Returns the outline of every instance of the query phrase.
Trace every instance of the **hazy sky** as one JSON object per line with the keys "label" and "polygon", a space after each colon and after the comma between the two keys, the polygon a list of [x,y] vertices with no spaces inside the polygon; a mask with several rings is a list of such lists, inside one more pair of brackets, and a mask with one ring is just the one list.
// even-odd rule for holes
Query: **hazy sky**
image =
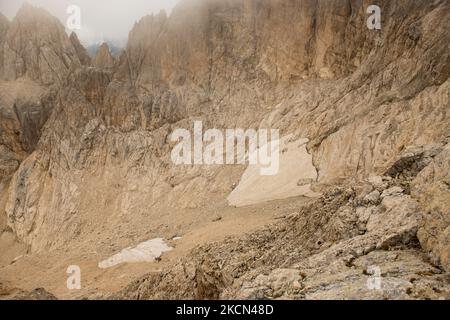
{"label": "hazy sky", "polygon": [[11,20],[24,2],[27,2],[35,6],[44,8],[53,15],[59,18],[65,26],[69,16],[67,12],[67,8],[72,5],[77,5],[81,10],[81,30],[75,30],[83,44],[87,45],[105,40],[112,41],[123,45],[126,41],[128,34],[135,22],[145,15],[158,12],[164,8],[168,14],[179,0],[0,0],[0,12]]}

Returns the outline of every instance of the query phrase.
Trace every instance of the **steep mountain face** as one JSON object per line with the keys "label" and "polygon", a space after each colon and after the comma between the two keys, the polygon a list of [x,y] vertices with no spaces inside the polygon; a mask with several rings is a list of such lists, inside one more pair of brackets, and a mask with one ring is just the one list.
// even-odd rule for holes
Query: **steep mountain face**
{"label": "steep mountain face", "polygon": [[[5,193],[11,177],[25,158],[33,152],[40,138],[42,128],[50,115],[55,103],[57,89],[61,80],[65,79],[70,71],[81,66],[80,61],[60,22],[42,9],[37,9],[29,5],[24,5],[19,11],[13,21],[9,22],[4,16],[0,14],[0,151],[0,215],[4,216]],[[1,223],[0,232],[5,227]]]}
{"label": "steep mountain face", "polygon": [[[28,43],[43,43],[44,49],[23,51],[23,39],[30,36],[18,21],[29,14],[33,25],[39,25],[44,14],[23,9],[9,27],[4,48],[21,54],[4,53],[4,77],[10,80],[26,75],[40,84],[59,83],[56,101],[36,149],[21,165],[11,182],[6,207],[9,225],[34,252],[65,247],[75,243],[79,248],[87,248],[94,243],[110,242],[131,245],[133,239],[152,233],[167,235],[186,227],[181,223],[164,228],[159,221],[175,221],[176,211],[193,210],[213,212],[223,207],[227,197],[239,182],[245,168],[241,166],[174,166],[170,159],[170,135],[176,128],[191,128],[194,120],[201,119],[205,128],[279,128],[283,136],[308,139],[307,147],[318,178],[310,182],[312,190],[326,193],[312,207],[299,209],[300,213],[281,223],[279,233],[259,232],[245,240],[252,250],[233,241],[202,248],[160,277],[149,277],[124,291],[122,297],[166,297],[203,298],[232,297],[300,297],[339,296],[342,283],[351,271],[359,276],[357,283],[364,282],[371,259],[391,270],[395,263],[406,263],[406,269],[393,274],[391,298],[395,298],[397,283],[407,298],[409,279],[416,273],[438,273],[440,268],[449,271],[448,222],[448,174],[435,172],[434,168],[445,170],[448,159],[450,64],[449,36],[450,6],[449,1],[379,1],[383,16],[382,30],[369,30],[366,25],[368,1],[292,0],[190,0],[181,2],[169,17],[164,13],[145,17],[134,26],[126,48],[116,66],[107,46],[100,49],[93,62],[94,68],[81,67],[79,52],[59,26],[34,32]],[[320,292],[319,278],[328,273],[337,273],[330,291]],[[241,270],[232,269],[242,261],[263,256],[264,265],[250,264]],[[280,267],[289,269],[288,274],[295,273],[292,283],[282,283],[283,291],[275,293],[278,279],[290,279]],[[352,186],[356,190],[329,192],[335,185]],[[431,277],[429,282],[440,288],[445,278]],[[241,252],[229,265],[226,259],[233,252]],[[56,63],[51,69],[45,61],[51,55]],[[435,266],[424,260],[424,252],[430,255]],[[44,48],[50,42],[56,44],[57,51]],[[398,260],[388,250],[399,249]],[[361,297],[371,292],[358,292],[352,294]],[[257,276],[273,273],[268,279]],[[282,250],[284,243],[293,251]]]}
{"label": "steep mountain face", "polygon": [[39,83],[47,85],[63,80],[72,68],[80,66],[80,62],[72,45],[65,32],[64,28],[60,22],[55,18],[42,9],[37,9],[29,5],[24,5],[19,11],[10,26],[6,35],[5,43],[3,49],[3,67],[2,78],[5,80],[14,80],[25,76]]}
{"label": "steep mountain face", "polygon": [[34,151],[40,136],[42,128],[51,112],[54,96],[54,92],[29,80],[22,80],[11,82],[0,81],[0,114],[2,118],[0,125],[0,148],[2,151],[0,155],[0,184],[3,184],[17,169],[20,163],[29,154]]}
{"label": "steep mountain face", "polygon": [[15,153],[17,160],[32,152],[40,137],[40,131],[50,114],[54,96],[52,86],[59,84],[69,73],[71,69],[81,67],[80,61],[60,22],[42,9],[37,9],[29,5],[24,5],[19,11],[13,21],[9,23],[4,17],[0,17],[0,85],[2,89],[0,95],[1,102],[0,107],[2,118],[0,125],[0,143],[7,153]]}

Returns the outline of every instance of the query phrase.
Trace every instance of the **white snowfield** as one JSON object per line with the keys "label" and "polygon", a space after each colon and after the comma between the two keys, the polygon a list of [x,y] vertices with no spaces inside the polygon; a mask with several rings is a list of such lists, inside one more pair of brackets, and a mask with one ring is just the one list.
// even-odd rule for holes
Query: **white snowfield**
{"label": "white snowfield", "polygon": [[227,198],[229,205],[239,207],[241,207],[274,200],[280,200],[297,196],[316,197],[319,195],[311,190],[311,184],[317,180],[318,176],[317,171],[312,162],[312,155],[308,153],[306,146],[308,139],[300,139],[295,141],[291,141],[291,136],[286,136],[280,140],[280,147],[279,170],[277,174],[270,176],[265,176],[260,174],[260,169],[261,165],[249,165],[242,176],[238,185]]}
{"label": "white snowfield", "polygon": [[122,263],[154,262],[158,258],[165,252],[171,251],[173,248],[168,246],[162,238],[156,238],[151,240],[141,243],[135,247],[129,247],[124,249],[120,252],[116,254],[105,260],[101,261],[98,265],[99,268],[103,269],[112,267]]}

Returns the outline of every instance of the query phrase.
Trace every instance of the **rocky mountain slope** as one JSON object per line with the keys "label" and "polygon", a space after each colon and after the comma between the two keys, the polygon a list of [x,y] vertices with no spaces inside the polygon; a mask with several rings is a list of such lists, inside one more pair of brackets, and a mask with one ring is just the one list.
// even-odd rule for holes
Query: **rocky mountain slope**
{"label": "rocky mountain slope", "polygon": [[[436,198],[426,191],[427,197],[431,196],[438,205],[430,210],[430,206],[414,197],[424,179],[430,179],[431,170],[437,169],[447,176],[439,183],[448,183],[449,138],[444,143],[410,151],[402,155],[384,176],[375,176],[351,187],[330,189],[319,199],[294,211],[285,211],[280,220],[262,230],[238,239],[233,238],[199,247],[171,268],[158,274],[150,273],[111,297],[125,299],[336,299],[450,299],[448,266],[448,236],[444,230],[448,223],[443,221],[449,212],[441,206],[448,201],[448,189],[444,186],[437,187],[438,191]],[[371,286],[378,278],[380,288]],[[433,255],[426,254],[432,246]],[[431,211],[423,211],[423,204]]]}
{"label": "rocky mountain slope", "polygon": [[87,51],[80,42],[76,33],[72,31],[69,38],[74,48],[79,59],[81,64],[85,66],[89,66],[91,63],[91,59]]}
{"label": "rocky mountain slope", "polygon": [[[9,22],[2,14],[0,18],[0,151],[0,212],[4,213],[5,199],[5,192],[11,177],[25,158],[33,152],[39,140],[43,127],[50,115],[56,100],[56,94],[62,81],[71,71],[82,66],[75,50],[68,38],[61,23],[45,11],[25,4],[19,11],[13,21]],[[5,228],[2,222],[1,229]]]}
{"label": "rocky mountain slope", "polygon": [[[1,104],[0,141],[0,193],[9,228],[30,248],[30,254],[76,247],[79,251],[95,249],[101,259],[112,253],[110,246],[125,247],[150,236],[169,236],[183,232],[227,207],[227,198],[239,183],[246,166],[174,166],[170,158],[170,135],[176,128],[192,128],[194,120],[202,120],[205,128],[277,128],[292,141],[307,139],[306,151],[317,174],[308,178],[308,190],[325,194],[308,206],[300,206],[294,214],[281,206],[282,219],[275,227],[231,240],[203,246],[160,274],[146,276],[117,295],[126,298],[216,298],[220,297],[349,298],[448,298],[449,242],[449,186],[448,166],[450,45],[450,6],[448,1],[377,1],[383,12],[382,30],[369,30],[366,25],[368,1],[292,0],[182,0],[169,17],[164,13],[141,18],[130,33],[127,46],[115,65],[107,47],[102,48],[91,66],[77,39],[66,35],[62,24],[42,11],[25,5],[11,23],[0,17]],[[368,290],[363,284],[370,275],[366,268],[372,264],[380,266],[387,285],[385,293]],[[300,169],[273,182],[277,186],[305,179]],[[294,167],[306,160],[293,158],[288,164]],[[181,217],[195,211],[188,224]],[[269,199],[283,199],[282,194]]]}
{"label": "rocky mountain slope", "polygon": [[12,171],[16,170],[18,166],[25,156],[33,151],[40,137],[41,129],[50,115],[55,99],[54,87],[59,84],[73,70],[82,66],[72,44],[67,36],[61,23],[45,11],[25,4],[17,14],[14,20],[10,23],[4,16],[0,16],[0,87],[1,85],[0,96],[1,101],[0,110],[2,117],[0,124],[0,144],[3,151],[0,155],[0,184],[9,177]]}

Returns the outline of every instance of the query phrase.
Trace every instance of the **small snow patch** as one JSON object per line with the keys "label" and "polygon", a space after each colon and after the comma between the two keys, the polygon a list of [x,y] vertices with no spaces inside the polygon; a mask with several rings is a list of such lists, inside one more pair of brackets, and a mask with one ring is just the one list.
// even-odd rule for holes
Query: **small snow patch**
{"label": "small snow patch", "polygon": [[102,269],[109,268],[122,263],[152,262],[153,262],[157,259],[165,252],[171,251],[173,248],[168,246],[162,238],[157,238],[141,243],[135,247],[131,247],[127,248],[105,260],[101,261],[97,266]]}

